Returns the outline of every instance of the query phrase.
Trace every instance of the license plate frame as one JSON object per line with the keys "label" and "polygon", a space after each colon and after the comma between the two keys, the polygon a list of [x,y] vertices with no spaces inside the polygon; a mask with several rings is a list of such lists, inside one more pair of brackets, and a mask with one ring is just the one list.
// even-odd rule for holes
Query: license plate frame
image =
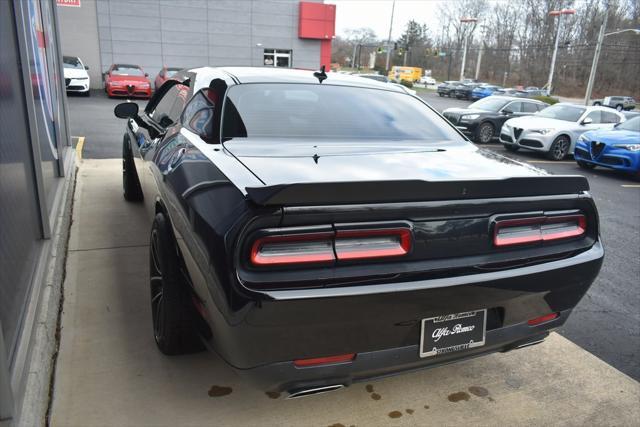
{"label": "license plate frame", "polygon": [[439,316],[422,319],[421,324],[421,329],[419,353],[421,358],[431,357],[465,350],[478,347],[484,346],[486,342],[486,333],[487,309],[481,309]]}

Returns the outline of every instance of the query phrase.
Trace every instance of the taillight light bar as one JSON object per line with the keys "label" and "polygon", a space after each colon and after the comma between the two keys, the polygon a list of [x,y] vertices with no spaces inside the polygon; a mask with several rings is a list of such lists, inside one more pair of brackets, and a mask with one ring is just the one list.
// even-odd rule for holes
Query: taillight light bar
{"label": "taillight light bar", "polygon": [[585,234],[587,226],[586,216],[580,214],[573,215],[551,216],[543,216],[496,221],[494,229],[494,245],[499,247],[558,240],[577,237]]}
{"label": "taillight light bar", "polygon": [[412,245],[412,236],[409,228],[388,228],[380,229],[340,230],[333,232],[306,233],[285,235],[274,235],[258,238],[252,245],[250,253],[250,260],[252,264],[257,266],[280,265],[290,265],[310,263],[332,263],[338,260],[343,261],[365,259],[372,259],[403,256],[410,252]]}
{"label": "taillight light bar", "polygon": [[294,360],[294,365],[297,367],[306,367],[322,365],[331,364],[344,363],[353,361],[357,355],[354,353],[349,354],[340,355],[332,356],[315,358],[307,359],[300,359]]}

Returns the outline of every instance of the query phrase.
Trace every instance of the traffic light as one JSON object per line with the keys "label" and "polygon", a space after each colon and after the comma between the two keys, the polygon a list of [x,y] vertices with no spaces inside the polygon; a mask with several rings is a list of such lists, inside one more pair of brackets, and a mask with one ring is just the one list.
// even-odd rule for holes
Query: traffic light
{"label": "traffic light", "polygon": [[394,50],[397,50],[398,48],[398,43],[396,42],[394,42]]}

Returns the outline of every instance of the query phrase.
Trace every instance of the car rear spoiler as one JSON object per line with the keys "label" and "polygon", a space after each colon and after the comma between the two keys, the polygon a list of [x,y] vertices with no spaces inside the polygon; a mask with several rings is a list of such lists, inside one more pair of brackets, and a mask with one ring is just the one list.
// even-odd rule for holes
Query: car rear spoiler
{"label": "car rear spoiler", "polygon": [[582,176],[567,176],[553,175],[536,177],[517,177],[495,180],[445,181],[434,182],[415,180],[340,182],[302,183],[282,184],[259,187],[246,187],[247,197],[257,205],[268,206],[281,205],[292,206],[340,204],[381,203],[473,199],[541,196],[569,194],[578,194],[589,190],[588,180]]}

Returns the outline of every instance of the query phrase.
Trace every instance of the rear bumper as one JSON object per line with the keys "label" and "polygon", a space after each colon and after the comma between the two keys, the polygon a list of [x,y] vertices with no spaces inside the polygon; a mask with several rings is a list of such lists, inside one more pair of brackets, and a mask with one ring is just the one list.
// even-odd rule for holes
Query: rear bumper
{"label": "rear bumper", "polygon": [[336,385],[348,386],[355,383],[436,367],[498,352],[504,352],[542,342],[548,335],[550,330],[561,326],[569,316],[570,309],[560,313],[559,317],[552,321],[536,327],[529,326],[526,322],[486,332],[486,345],[464,351],[423,358],[419,358],[419,345],[415,345],[369,352],[359,353],[352,362],[312,367],[297,367],[290,361],[270,364],[247,370],[236,369],[236,372],[246,381],[262,391],[295,392],[302,389]]}
{"label": "rear bumper", "polygon": [[[428,280],[370,285],[292,290],[264,291],[263,298],[241,308],[233,323],[222,317],[210,319],[211,333],[207,344],[243,376],[264,390],[282,390],[334,384],[346,384],[386,375],[438,365],[498,351],[506,351],[540,338],[550,329],[561,325],[586,292],[600,270],[604,254],[602,244],[598,240],[590,249],[568,258],[518,268]],[[418,348],[420,341],[422,319],[485,308],[499,312],[492,325],[487,324],[486,344],[482,347],[424,359],[419,357]],[[311,368],[296,368],[292,360],[348,354],[357,353],[354,362]],[[529,327],[526,321],[550,313],[562,313],[557,319],[536,327]]]}

